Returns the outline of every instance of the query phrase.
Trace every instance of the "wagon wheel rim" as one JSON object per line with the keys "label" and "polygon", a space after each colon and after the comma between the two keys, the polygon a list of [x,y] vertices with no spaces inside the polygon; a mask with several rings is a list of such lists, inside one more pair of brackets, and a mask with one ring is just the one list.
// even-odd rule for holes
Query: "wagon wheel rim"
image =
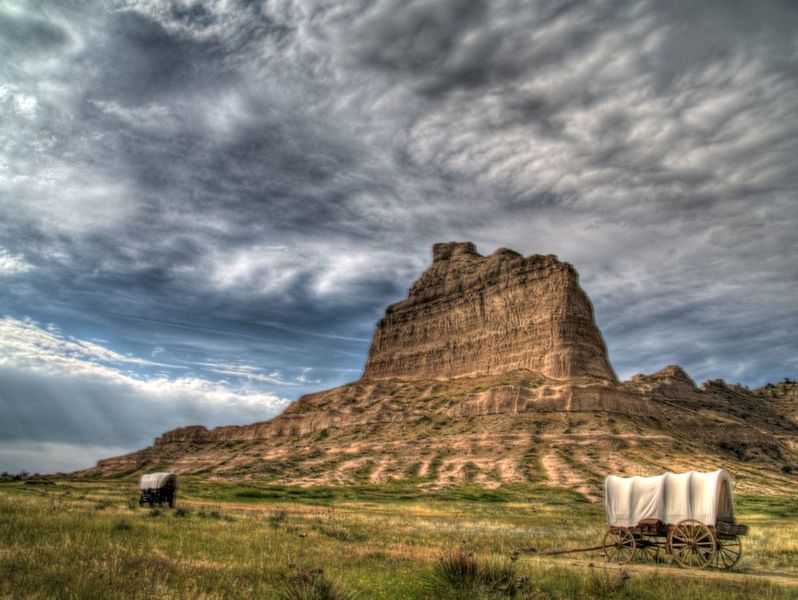
{"label": "wagon wheel rim", "polygon": [[717,547],[714,559],[714,566],[723,569],[731,569],[739,562],[742,556],[742,544],[739,536],[735,536],[731,539],[717,540]]}
{"label": "wagon wheel rim", "polygon": [[620,564],[625,564],[629,562],[634,558],[636,551],[636,544],[635,539],[631,532],[624,528],[610,528],[605,535],[603,543],[603,549],[608,561]]}
{"label": "wagon wheel rim", "polygon": [[683,567],[691,567],[704,568],[712,562],[716,551],[716,541],[712,533],[707,526],[696,520],[689,519],[680,522],[674,527],[669,536],[669,546],[674,560]]}

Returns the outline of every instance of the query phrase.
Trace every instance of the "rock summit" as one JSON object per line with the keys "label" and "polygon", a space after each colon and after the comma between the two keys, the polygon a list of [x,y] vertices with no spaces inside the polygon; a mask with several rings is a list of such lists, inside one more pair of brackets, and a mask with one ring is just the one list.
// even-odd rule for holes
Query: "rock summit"
{"label": "rock summit", "polygon": [[577,272],[571,265],[552,255],[524,256],[502,247],[489,256],[481,256],[471,242],[448,242],[433,245],[433,263],[411,287],[407,298],[388,307],[377,325],[363,375],[365,379],[399,378],[406,379],[431,379],[502,374],[519,369],[528,369],[554,379],[566,380],[584,376],[616,381],[601,334],[595,323],[591,302],[579,285]]}

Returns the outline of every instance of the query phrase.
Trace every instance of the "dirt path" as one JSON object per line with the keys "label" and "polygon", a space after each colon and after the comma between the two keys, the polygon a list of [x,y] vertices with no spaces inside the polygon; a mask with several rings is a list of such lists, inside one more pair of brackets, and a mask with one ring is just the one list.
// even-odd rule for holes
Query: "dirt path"
{"label": "dirt path", "polygon": [[610,571],[625,571],[629,573],[655,574],[695,579],[722,581],[749,582],[753,579],[778,585],[798,587],[798,573],[751,569],[730,572],[711,569],[688,569],[661,564],[643,564],[615,565],[607,562],[601,557],[596,555],[593,560],[587,558],[582,559],[551,557],[533,557],[529,560],[572,566],[585,569],[595,568]]}

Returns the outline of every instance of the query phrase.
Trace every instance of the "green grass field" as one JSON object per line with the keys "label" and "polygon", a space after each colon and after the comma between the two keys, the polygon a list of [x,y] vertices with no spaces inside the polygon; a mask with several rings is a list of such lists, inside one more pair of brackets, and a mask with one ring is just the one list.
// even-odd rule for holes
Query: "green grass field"
{"label": "green grass field", "polygon": [[604,531],[602,507],[563,489],[523,486],[486,490],[469,486],[422,494],[411,484],[338,488],[300,488],[227,484],[188,478],[182,481],[177,510],[138,508],[135,481],[57,482],[53,485],[34,485],[17,482],[0,484],[0,598],[364,598],[666,598],[689,599],[798,598],[798,498],[736,497],[737,519],[751,526],[751,534],[744,539],[744,559],[733,572],[687,570],[664,564],[637,562],[623,569],[607,565],[600,553],[546,558],[541,551],[599,545]]}

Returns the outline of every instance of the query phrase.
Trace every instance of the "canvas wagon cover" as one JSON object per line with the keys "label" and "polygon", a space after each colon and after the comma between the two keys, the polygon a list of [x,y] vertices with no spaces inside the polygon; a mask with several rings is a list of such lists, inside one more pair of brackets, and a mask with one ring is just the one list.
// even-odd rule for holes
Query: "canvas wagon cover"
{"label": "canvas wagon cover", "polygon": [[605,479],[604,498],[607,521],[610,526],[632,527],[638,525],[642,519],[658,519],[667,524],[675,524],[685,519],[693,519],[714,527],[718,518],[733,520],[732,495],[732,481],[729,473],[722,469],[706,473],[692,471],[680,474],[668,473],[653,477],[634,477],[626,478],[610,475]]}
{"label": "canvas wagon cover", "polygon": [[178,476],[174,473],[167,473],[152,473],[142,475],[139,482],[139,490],[158,489],[168,486],[170,486],[177,490],[178,484]]}

